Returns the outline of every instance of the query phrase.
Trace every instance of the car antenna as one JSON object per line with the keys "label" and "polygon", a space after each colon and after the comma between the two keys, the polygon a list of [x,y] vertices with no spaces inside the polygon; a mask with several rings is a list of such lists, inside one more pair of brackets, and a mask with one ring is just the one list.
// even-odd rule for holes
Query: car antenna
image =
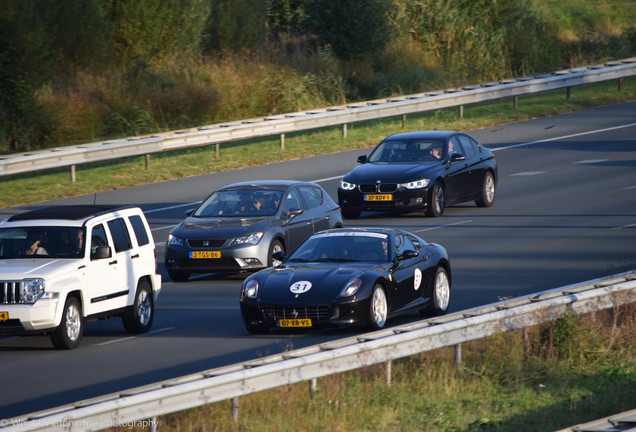
{"label": "car antenna", "polygon": [[93,205],[96,205],[96,193],[94,193],[94,196]]}

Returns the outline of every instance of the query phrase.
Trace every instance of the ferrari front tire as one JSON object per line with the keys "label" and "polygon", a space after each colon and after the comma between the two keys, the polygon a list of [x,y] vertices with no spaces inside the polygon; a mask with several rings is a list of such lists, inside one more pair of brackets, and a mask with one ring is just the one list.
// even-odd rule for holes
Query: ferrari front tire
{"label": "ferrari front tire", "polygon": [[371,297],[369,316],[369,326],[371,330],[378,330],[383,328],[386,323],[388,312],[388,304],[386,294],[383,287],[379,284],[375,284]]}

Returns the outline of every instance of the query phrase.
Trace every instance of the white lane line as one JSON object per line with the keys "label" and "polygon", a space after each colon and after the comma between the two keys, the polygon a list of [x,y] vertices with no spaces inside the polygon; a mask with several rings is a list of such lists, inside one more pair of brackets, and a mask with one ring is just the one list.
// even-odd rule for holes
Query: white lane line
{"label": "white lane line", "polygon": [[582,136],[610,131],[636,126],[636,123],[632,123],[619,126],[595,130],[574,134],[557,137],[541,140],[517,144],[499,148],[495,149],[491,149],[491,151],[496,151],[508,149],[549,142],[570,138]]}
{"label": "white lane line", "polygon": [[134,339],[141,337],[145,335],[149,335],[172,330],[176,329],[173,327],[168,327],[166,328],[159,329],[151,331],[150,331],[141,335],[117,339],[100,343],[93,345],[96,346],[102,346],[109,345],[111,344],[129,340]]}
{"label": "white lane line", "polygon": [[428,231],[454,226],[460,225],[472,222],[472,220],[466,220],[468,221],[463,221],[454,223],[430,227],[418,230],[409,230],[413,233],[423,232]]}
{"label": "white lane line", "polygon": [[592,159],[590,160],[583,160],[575,162],[572,163],[576,164],[592,164],[604,162],[610,160],[608,159]]}
{"label": "white lane line", "polygon": [[311,180],[311,182],[318,183],[329,181],[333,180],[340,179],[345,176],[344,175],[343,173],[343,175],[335,176],[336,177],[324,178],[315,180]]}
{"label": "white lane line", "polygon": [[531,176],[543,174],[546,172],[544,171],[530,171],[526,172],[521,172],[512,174],[509,176]]}
{"label": "white lane line", "polygon": [[629,186],[622,188],[626,190],[636,189],[636,185],[632,185],[634,186]]}
{"label": "white lane line", "polygon": [[201,203],[201,201],[198,202],[181,204],[173,206],[161,208],[145,211],[144,213],[148,214],[149,213],[153,213],[161,211],[169,210],[182,207],[191,206],[195,206]]}
{"label": "white lane line", "polygon": [[610,228],[613,229],[623,229],[634,228],[636,227],[636,223],[632,224],[630,224],[616,227]]}

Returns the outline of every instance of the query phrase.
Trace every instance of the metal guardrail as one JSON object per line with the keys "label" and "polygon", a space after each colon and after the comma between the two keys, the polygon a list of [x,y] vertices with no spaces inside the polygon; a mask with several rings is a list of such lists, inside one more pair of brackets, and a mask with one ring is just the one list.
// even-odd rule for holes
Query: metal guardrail
{"label": "metal guardrail", "polygon": [[242,363],[205,371],[40,412],[0,421],[0,431],[73,431],[98,430],[142,421],[153,417],[172,413],[273,388],[314,379],[449,346],[455,346],[465,342],[554,320],[567,310],[580,314],[611,308],[623,304],[636,302],[636,270],[626,273],[547,291],[444,316],[343,339]]}
{"label": "metal guardrail", "polygon": [[617,414],[600,419],[559,430],[558,432],[620,432],[636,431],[636,410],[632,410]]}
{"label": "metal guardrail", "polygon": [[12,175],[47,169],[71,166],[74,181],[74,166],[79,164],[150,154],[195,146],[215,144],[218,158],[220,143],[274,135],[281,135],[281,147],[284,147],[284,134],[294,132],[364,121],[409,114],[482,102],[504,98],[524,95],[594,83],[636,75],[636,57],[609,63],[553,72],[549,74],[498,81],[478,85],[349,104],[345,105],[205,126],[194,129],[170,132],[146,136],[60,147],[25,153],[0,155],[0,176]]}

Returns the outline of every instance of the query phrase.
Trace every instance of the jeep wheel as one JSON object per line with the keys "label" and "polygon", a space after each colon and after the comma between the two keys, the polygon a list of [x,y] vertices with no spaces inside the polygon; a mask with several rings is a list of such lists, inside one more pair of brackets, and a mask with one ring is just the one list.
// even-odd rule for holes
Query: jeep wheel
{"label": "jeep wheel", "polygon": [[73,349],[79,346],[83,332],[83,319],[79,302],[75,297],[68,297],[65,304],[61,321],[57,328],[52,332],[50,336],[53,346],[57,349]]}
{"label": "jeep wheel", "polygon": [[127,310],[122,317],[124,327],[127,332],[133,334],[146,333],[151,327],[154,316],[154,310],[153,293],[149,283],[145,280],[139,282],[139,284],[132,307]]}

